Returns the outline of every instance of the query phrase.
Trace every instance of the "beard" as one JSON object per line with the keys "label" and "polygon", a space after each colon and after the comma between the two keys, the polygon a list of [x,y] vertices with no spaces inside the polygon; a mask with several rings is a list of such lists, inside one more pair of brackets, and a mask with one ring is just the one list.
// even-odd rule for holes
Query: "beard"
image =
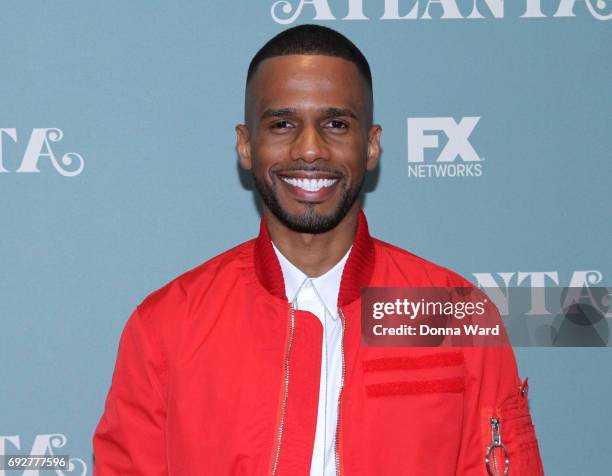
{"label": "beard", "polygon": [[264,203],[281,223],[293,231],[301,233],[307,233],[312,234],[323,233],[332,230],[341,222],[358,198],[365,179],[365,174],[356,186],[344,188],[341,193],[340,201],[336,209],[329,214],[320,214],[316,212],[316,203],[305,203],[306,211],[300,214],[292,214],[283,208],[277,196],[276,186],[270,186],[266,183],[259,180],[253,172],[253,177],[256,188]]}

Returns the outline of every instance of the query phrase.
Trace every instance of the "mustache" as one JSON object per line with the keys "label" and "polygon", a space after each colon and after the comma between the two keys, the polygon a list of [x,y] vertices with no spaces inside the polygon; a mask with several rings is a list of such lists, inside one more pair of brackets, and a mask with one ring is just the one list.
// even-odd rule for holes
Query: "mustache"
{"label": "mustache", "polygon": [[341,176],[345,176],[344,175],[341,170],[329,167],[317,165],[305,164],[301,164],[303,165],[298,165],[285,167],[273,170],[274,173],[291,172],[324,172],[333,174]]}

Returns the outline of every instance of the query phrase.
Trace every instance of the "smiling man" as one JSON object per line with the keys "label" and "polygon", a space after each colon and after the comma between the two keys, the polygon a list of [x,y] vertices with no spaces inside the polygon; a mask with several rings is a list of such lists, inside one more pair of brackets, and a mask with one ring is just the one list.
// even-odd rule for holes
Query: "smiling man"
{"label": "smiling man", "polygon": [[519,379],[510,346],[458,348],[424,347],[367,347],[361,339],[361,289],[368,287],[471,287],[470,283],[453,272],[370,236],[359,198],[366,173],[378,167],[382,127],[373,123],[372,79],[368,62],[354,44],[336,31],[316,25],[301,25],[274,36],[254,57],[248,69],[245,100],[245,124],[236,125],[239,164],[251,173],[264,206],[258,236],[192,269],[146,297],[130,317],[122,335],[113,378],[103,414],[94,436],[95,476],[126,475],[425,475],[432,476],[506,474],[532,476],[543,475],[538,448],[527,404],[527,385]]}

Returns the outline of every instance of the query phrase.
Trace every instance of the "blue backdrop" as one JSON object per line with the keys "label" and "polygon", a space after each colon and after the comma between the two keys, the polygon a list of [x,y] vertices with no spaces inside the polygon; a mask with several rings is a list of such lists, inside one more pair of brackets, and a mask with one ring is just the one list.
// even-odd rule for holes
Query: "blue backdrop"
{"label": "blue backdrop", "polygon": [[[259,220],[252,193],[240,181],[236,159],[234,126],[242,121],[245,73],[252,55],[271,36],[290,25],[316,22],[342,31],[362,49],[374,72],[375,120],[383,126],[383,153],[379,177],[366,199],[365,208],[373,235],[448,267],[481,284],[537,285],[541,278],[548,285],[610,285],[611,214],[612,0],[451,0],[179,1],[8,0],[0,2],[0,245],[0,454],[66,453],[75,458],[73,474],[91,474],[91,440],[110,382],[120,333],[131,311],[147,294],[223,250],[255,236]],[[612,378],[611,348],[516,348],[520,374],[530,378],[530,401],[546,472],[551,475],[588,475],[609,473]]]}

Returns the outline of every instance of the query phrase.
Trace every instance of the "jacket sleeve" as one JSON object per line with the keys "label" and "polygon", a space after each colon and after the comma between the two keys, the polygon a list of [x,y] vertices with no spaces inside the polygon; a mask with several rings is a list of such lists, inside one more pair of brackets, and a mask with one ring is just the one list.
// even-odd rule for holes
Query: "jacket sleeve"
{"label": "jacket sleeve", "polygon": [[[506,339],[504,345],[488,346],[477,346],[464,348],[467,369],[462,440],[457,470],[457,476],[500,476],[506,474],[506,455],[509,462],[509,476],[540,476],[544,474],[537,441],[528,406],[528,391],[527,380],[520,382],[514,352]],[[493,432],[498,434],[502,446],[493,447],[489,455],[490,474],[485,463],[488,447],[493,443]],[[493,309],[494,318],[503,325],[497,309]],[[498,419],[498,427],[492,419]]]}
{"label": "jacket sleeve", "polygon": [[93,436],[94,460],[94,476],[156,476],[167,475],[165,435],[166,408],[165,401],[165,365],[161,356],[160,348],[151,335],[147,335],[147,330],[140,309],[137,307],[128,320],[121,336],[111,386],[106,399],[104,411]]}

